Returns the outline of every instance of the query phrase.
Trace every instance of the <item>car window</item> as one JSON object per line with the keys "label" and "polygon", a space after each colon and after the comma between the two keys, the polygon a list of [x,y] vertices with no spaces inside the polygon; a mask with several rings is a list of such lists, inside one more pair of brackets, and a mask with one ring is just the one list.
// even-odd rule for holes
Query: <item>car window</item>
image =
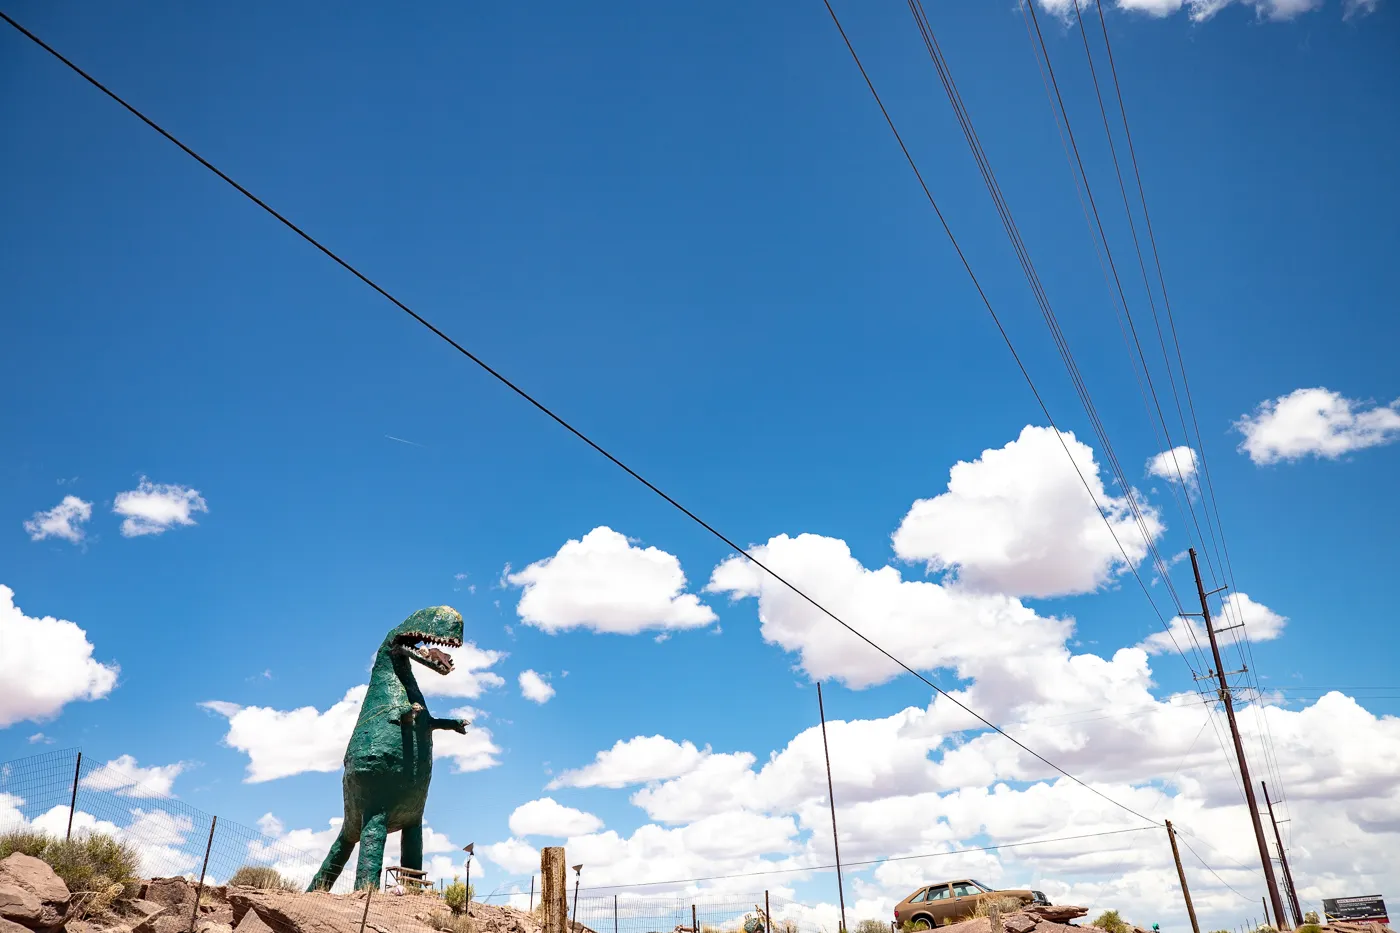
{"label": "car window", "polygon": [[941,885],[929,889],[929,891],[925,899],[929,901],[945,899],[950,897],[948,885]]}
{"label": "car window", "polygon": [[953,885],[953,896],[957,897],[972,896],[981,893],[973,884],[964,882]]}
{"label": "car window", "polygon": [[992,889],[981,883],[972,879],[971,884],[985,893],[991,893]]}

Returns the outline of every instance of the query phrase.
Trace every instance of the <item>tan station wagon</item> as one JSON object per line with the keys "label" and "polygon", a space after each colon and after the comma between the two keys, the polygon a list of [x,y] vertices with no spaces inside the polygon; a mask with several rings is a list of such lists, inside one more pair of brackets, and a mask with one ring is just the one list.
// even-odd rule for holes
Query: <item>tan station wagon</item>
{"label": "tan station wagon", "polygon": [[973,880],[964,879],[922,887],[895,906],[894,917],[897,926],[903,927],[907,924],[913,930],[925,930],[971,918],[977,910],[980,902],[990,899],[1015,899],[1024,904],[1050,904],[1042,892],[1026,889],[994,890]]}

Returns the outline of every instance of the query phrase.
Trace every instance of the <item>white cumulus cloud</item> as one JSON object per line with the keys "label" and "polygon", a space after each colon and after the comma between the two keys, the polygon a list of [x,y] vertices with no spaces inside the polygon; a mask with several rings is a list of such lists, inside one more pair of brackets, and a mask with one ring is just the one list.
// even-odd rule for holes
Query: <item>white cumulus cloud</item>
{"label": "white cumulus cloud", "polygon": [[109,761],[83,778],[80,786],[91,790],[111,792],[125,797],[166,797],[171,795],[174,779],[189,767],[188,762],[177,762],[169,765],[144,767],[139,766],[136,759],[128,754]]}
{"label": "white cumulus cloud", "polygon": [[517,610],[522,620],[551,633],[574,628],[587,628],[599,632],[634,634],[650,629],[681,629],[703,627],[716,620],[714,612],[693,594],[683,592],[687,582],[677,557],[654,547],[633,546],[622,534],[601,525],[578,540],[568,540],[554,556],[533,563],[518,572],[503,575],[504,582],[524,589]]}
{"label": "white cumulus cloud", "polygon": [[176,484],[157,484],[142,476],[137,488],[119,493],[114,500],[114,512],[125,517],[121,527],[122,535],[128,537],[160,534],[178,525],[194,525],[193,512],[208,512],[207,503],[195,489]]}
{"label": "white cumulus cloud", "polygon": [[[1223,644],[1232,644],[1245,638],[1256,642],[1272,640],[1282,635],[1287,619],[1264,605],[1250,598],[1245,592],[1231,594],[1224,599],[1213,619],[1214,628],[1219,631],[1218,640]],[[1204,650],[1208,650],[1208,637],[1200,620],[1194,617],[1187,619],[1177,616],[1170,621],[1170,635],[1165,631],[1154,632],[1137,646],[1152,655],[1180,650],[1189,654],[1193,646],[1198,645]],[[1242,623],[1244,628],[1234,628]]]}
{"label": "white cumulus cloud", "polygon": [[536,835],[563,838],[594,832],[602,828],[603,822],[597,816],[559,803],[549,796],[525,802],[515,809],[509,819],[509,829],[514,836],[529,836]]}
{"label": "white cumulus cloud", "polygon": [[[1118,9],[1145,14],[1154,18],[1165,18],[1185,9],[1190,19],[1198,23],[1207,21],[1233,3],[1251,10],[1258,19],[1283,22],[1322,8],[1325,0],[1117,0],[1114,4]],[[1073,0],[1039,0],[1039,7],[1064,20],[1072,20],[1075,15]],[[1379,0],[1342,0],[1343,15],[1348,18],[1373,12]],[[1082,0],[1080,6],[1086,16],[1094,16],[1091,0]]]}
{"label": "white cumulus cloud", "polygon": [[1148,474],[1165,480],[1169,482],[1192,487],[1196,484],[1199,458],[1195,450],[1188,446],[1179,446],[1170,450],[1159,453],[1149,460],[1147,466]]}
{"label": "white cumulus cloud", "polygon": [[702,751],[689,741],[676,742],[659,734],[618,741],[609,749],[598,752],[593,762],[581,768],[564,772],[548,784],[550,789],[565,787],[602,787],[617,788],[674,778],[696,769],[709,751]]}
{"label": "white cumulus cloud", "polygon": [[55,717],[70,701],[103,699],[116,685],[119,669],[116,664],[103,664],[93,659],[94,648],[83,629],[73,622],[52,617],[27,617],[14,602],[14,590],[0,583],[0,728],[25,720],[40,722]]}
{"label": "white cumulus cloud", "polygon": [[[1044,597],[1090,592],[1107,583],[1128,561],[1135,565],[1148,553],[1147,543],[1126,498],[1107,494],[1092,449],[1067,432],[1027,425],[1017,439],[998,449],[984,451],[976,461],[957,463],[950,472],[946,493],[915,502],[892,537],[895,552],[901,559],[925,562],[932,571],[950,569],[962,585],[981,591],[1020,596]],[[1155,539],[1164,529],[1155,511],[1138,500],[1148,535]],[[1107,514],[1108,524],[1094,504],[1096,499]]]}
{"label": "white cumulus cloud", "polygon": [[1257,465],[1296,460],[1308,456],[1335,459],[1349,452],[1390,443],[1400,439],[1400,400],[1378,406],[1346,398],[1337,392],[1319,387],[1299,389],[1278,398],[1261,403],[1253,414],[1242,417],[1234,425],[1245,436],[1239,448]]}
{"label": "white cumulus cloud", "polygon": [[538,704],[543,704],[549,701],[556,693],[555,689],[536,671],[528,669],[520,673],[518,681],[522,696]]}
{"label": "white cumulus cloud", "polygon": [[85,530],[82,526],[90,519],[92,511],[92,503],[83,500],[76,496],[70,495],[64,497],[60,503],[50,510],[36,512],[31,519],[24,522],[24,528],[34,542],[50,538],[59,538],[75,543],[81,543],[85,536]]}
{"label": "white cumulus cloud", "polygon": [[[342,699],[323,712],[310,706],[285,711],[267,707],[245,707],[223,701],[207,701],[199,705],[227,718],[230,726],[223,743],[248,755],[246,783],[258,783],[307,772],[333,772],[341,769],[345,750],[369,685],[352,686]],[[493,744],[490,731],[473,725],[463,735],[445,729],[434,732],[434,759],[450,759],[456,772],[478,771],[496,765],[499,748]],[[480,716],[479,712],[469,707],[451,711],[450,717],[472,720]]]}
{"label": "white cumulus cloud", "polygon": [[506,683],[502,677],[488,669],[507,656],[504,652],[482,649],[467,641],[461,648],[439,648],[453,657],[454,667],[452,672],[444,676],[432,674],[418,678],[419,685],[424,695],[472,699],[478,699],[486,689],[501,687]]}

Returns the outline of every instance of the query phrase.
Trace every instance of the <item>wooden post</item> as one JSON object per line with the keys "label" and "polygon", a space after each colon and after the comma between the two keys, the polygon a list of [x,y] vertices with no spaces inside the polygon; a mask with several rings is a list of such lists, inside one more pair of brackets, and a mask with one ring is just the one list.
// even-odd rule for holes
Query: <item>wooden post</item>
{"label": "wooden post", "polygon": [[693,933],[699,933],[699,927],[697,917],[696,904],[691,904],[692,912],[692,927]]}
{"label": "wooden post", "polygon": [[195,931],[202,892],[217,822],[217,815],[212,818],[204,859],[193,905],[190,926],[191,933]]}
{"label": "wooden post", "polygon": [[81,770],[82,754],[79,750],[77,757],[75,768],[67,827],[65,838],[66,841],[71,840],[71,833],[74,813],[76,806],[76,798]]}
{"label": "wooden post", "polygon": [[1173,827],[1170,820],[1165,820],[1165,826],[1168,834],[1175,863],[1193,933],[1200,933],[1200,930],[1181,861]]}
{"label": "wooden post", "polygon": [[544,910],[542,933],[565,933],[568,923],[568,910],[566,890],[566,862],[564,847],[548,847],[543,849],[541,862],[542,886],[541,897]]}
{"label": "wooden post", "polygon": [[847,933],[842,874],[833,787],[823,700],[820,680],[816,684],[824,752],[829,800],[832,818],[833,840],[838,886],[838,895],[840,906],[840,924],[839,933]]}

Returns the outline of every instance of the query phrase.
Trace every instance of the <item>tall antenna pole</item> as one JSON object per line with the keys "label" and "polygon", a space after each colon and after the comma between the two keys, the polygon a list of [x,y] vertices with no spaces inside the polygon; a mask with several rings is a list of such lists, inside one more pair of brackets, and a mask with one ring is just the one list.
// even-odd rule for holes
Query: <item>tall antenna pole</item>
{"label": "tall antenna pole", "polygon": [[1214,675],[1218,682],[1219,696],[1224,706],[1238,761],[1239,770],[1266,881],[1269,898],[1281,929],[1289,929],[1284,919],[1283,907],[1253,787],[1249,775],[1243,743],[1237,724],[1232,695],[1228,683],[1200,572],[1195,549],[1190,547],[1189,553],[1201,607],[1201,614],[1209,639],[1215,666]]}
{"label": "tall antenna pole", "polygon": [[827,776],[830,807],[832,816],[833,838],[838,884],[838,895],[840,904],[841,920],[840,933],[846,933],[847,929],[844,901],[844,894],[839,852],[839,840],[837,830],[835,805],[830,763],[829,748],[827,741],[826,723],[820,682],[817,682],[817,690]]}

